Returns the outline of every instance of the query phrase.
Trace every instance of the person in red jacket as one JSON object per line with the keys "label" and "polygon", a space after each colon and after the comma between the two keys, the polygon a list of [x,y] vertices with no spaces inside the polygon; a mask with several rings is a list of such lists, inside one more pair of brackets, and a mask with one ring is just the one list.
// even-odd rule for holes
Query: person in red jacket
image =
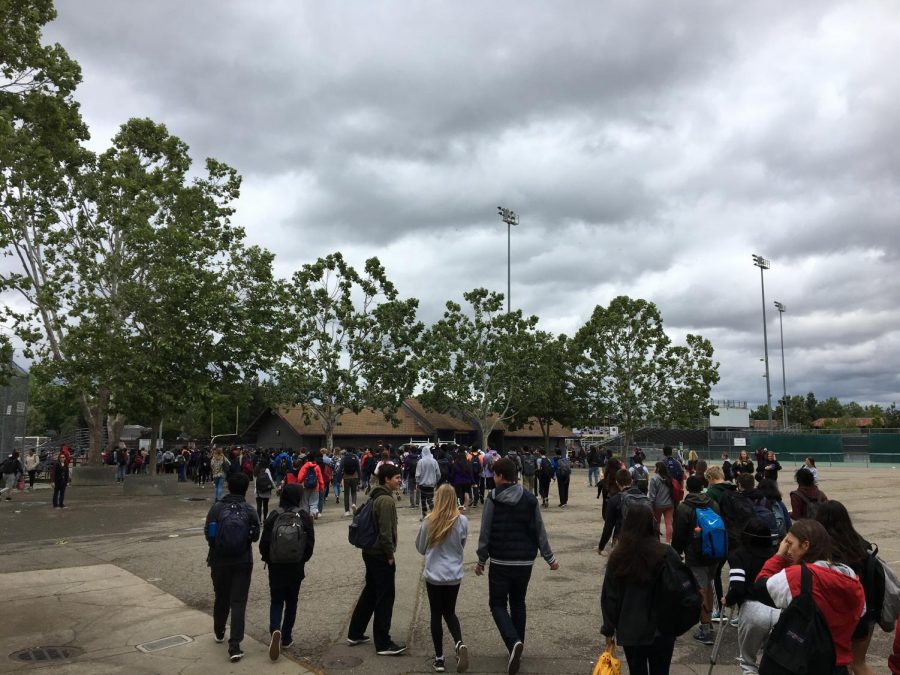
{"label": "person in red jacket", "polygon": [[754,598],[774,607],[785,609],[800,591],[801,562],[806,563],[812,574],[812,596],[830,631],[836,655],[835,674],[848,672],[846,668],[852,661],[851,638],[860,618],[865,613],[865,595],[861,584],[851,567],[831,561],[832,541],[825,527],[816,520],[803,519],[795,522],[781,543],[776,554],[767,561],[757,577]]}
{"label": "person in red jacket", "polygon": [[[315,519],[319,519],[319,494],[324,491],[325,484],[324,477],[320,468],[317,463],[318,452],[312,449],[306,458],[306,462],[302,465],[297,473],[297,482],[303,489],[303,496],[301,500],[301,507],[305,510]],[[313,487],[313,478],[311,477],[307,480],[307,473],[314,473],[315,477],[315,487]]]}

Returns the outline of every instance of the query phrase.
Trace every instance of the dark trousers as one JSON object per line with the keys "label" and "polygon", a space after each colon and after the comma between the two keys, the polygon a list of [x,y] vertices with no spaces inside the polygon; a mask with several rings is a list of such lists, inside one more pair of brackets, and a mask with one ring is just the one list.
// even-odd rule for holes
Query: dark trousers
{"label": "dark trousers", "polygon": [[229,642],[229,650],[238,650],[244,636],[246,607],[250,584],[252,569],[252,565],[219,565],[211,567],[211,574],[215,596],[213,617],[214,621],[214,632],[219,635],[224,634],[225,626],[230,612],[231,616]]}
{"label": "dark trousers", "polygon": [[479,501],[484,505],[484,500],[486,493],[486,478],[483,476],[479,477],[478,485]]}
{"label": "dark trousers", "polygon": [[29,480],[29,487],[33,489],[35,481],[37,471],[35,470],[30,470],[29,472],[28,470]]}
{"label": "dark trousers", "polygon": [[563,505],[567,504],[568,500],[570,481],[570,477],[558,477],[557,482],[560,504]]}
{"label": "dark trousers", "polygon": [[281,630],[281,644],[289,644],[293,641],[292,632],[296,618],[299,592],[301,584],[301,579],[297,578],[291,580],[287,583],[273,583],[270,573],[270,619],[269,632]]}
{"label": "dark trousers", "polygon": [[526,607],[525,600],[532,569],[531,565],[514,566],[490,563],[489,572],[489,605],[492,616],[508,651],[511,651],[516,642],[524,642],[526,625]]}
{"label": "dark trousers", "polygon": [[258,516],[261,522],[264,521],[268,514],[268,510],[269,498],[256,497],[256,508]]}
{"label": "dark trousers", "polygon": [[455,611],[457,599],[460,587],[458,584],[452,585],[438,585],[425,582],[429,601],[430,613],[430,628],[436,656],[443,656],[443,639],[442,620],[445,621],[455,644],[462,641],[462,636],[459,621]]}
{"label": "dark trousers", "polygon": [[551,479],[538,476],[539,495],[543,501],[547,500],[549,496],[549,491],[550,487]]}
{"label": "dark trousers", "polygon": [[54,507],[64,507],[64,497],[66,489],[66,486],[58,487],[59,486],[54,486],[52,501]]}
{"label": "dark trousers", "polygon": [[427,486],[419,485],[421,511],[423,516],[427,516],[429,509],[434,509],[434,496],[435,488],[432,486]]}
{"label": "dark trousers", "polygon": [[395,592],[395,565],[388,564],[388,557],[381,555],[371,555],[364,553],[362,555],[366,570],[364,587],[358,599],[352,615],[347,636],[352,639],[364,635],[366,628],[373,618],[373,634],[376,651],[386,649],[391,643],[390,630]]}
{"label": "dark trousers", "polygon": [[630,675],[668,675],[674,649],[675,637],[658,635],[652,644],[640,646],[624,646],[624,650]]}
{"label": "dark trousers", "polygon": [[466,495],[470,493],[471,485],[455,485],[454,487],[456,494],[457,500],[461,505],[465,505],[465,499]]}
{"label": "dark trousers", "polygon": [[345,512],[349,512],[351,505],[356,503],[356,499],[359,480],[356,476],[351,478],[344,478],[343,483]]}

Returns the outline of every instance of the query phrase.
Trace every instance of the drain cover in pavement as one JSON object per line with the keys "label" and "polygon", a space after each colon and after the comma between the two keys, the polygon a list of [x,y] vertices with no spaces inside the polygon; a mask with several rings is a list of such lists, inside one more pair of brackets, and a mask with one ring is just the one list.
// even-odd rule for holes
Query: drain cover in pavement
{"label": "drain cover in pavement", "polygon": [[41,646],[20,650],[9,655],[10,659],[23,663],[36,663],[57,660],[63,660],[73,658],[82,654],[83,650],[77,647],[65,646]]}
{"label": "drain cover in pavement", "polygon": [[183,501],[192,502],[201,502],[208,501],[208,498],[202,497],[188,497],[183,499],[185,500]]}
{"label": "drain cover in pavement", "polygon": [[150,642],[137,645],[136,648],[145,653],[157,652],[166,649],[190,643],[194,640],[186,635],[175,635]]}
{"label": "drain cover in pavement", "polygon": [[329,670],[347,670],[352,669],[362,664],[362,659],[351,656],[334,656],[323,660],[322,665]]}

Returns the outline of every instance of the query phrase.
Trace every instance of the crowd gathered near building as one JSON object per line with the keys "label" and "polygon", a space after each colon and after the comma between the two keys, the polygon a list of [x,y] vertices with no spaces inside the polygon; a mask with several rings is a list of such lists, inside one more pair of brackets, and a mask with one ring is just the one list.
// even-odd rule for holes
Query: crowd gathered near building
{"label": "crowd gathered near building", "polygon": [[[298,451],[231,448],[160,450],[156,470],[211,488],[214,503],[204,525],[214,593],[213,625],[216,642],[228,641],[228,659],[239,661],[256,542],[266,567],[270,591],[269,656],[274,660],[292,644],[301,583],[315,547],[315,523],[328,507],[347,520],[350,542],[360,549],[366,577],[345,637],[352,647],[372,642],[378,656],[402,656],[407,647],[391,637],[397,546],[414,546],[423,556],[436,672],[468,670],[471,658],[455,608],[464,573],[463,557],[469,531],[468,514],[481,512],[475,575],[488,574],[488,604],[508,656],[507,673],[518,672],[525,648],[526,596],[534,562],[540,556],[552,571],[560,568],[543,523],[542,509],[567,507],[574,465],[585,466],[588,486],[595,489],[603,521],[596,551],[607,559],[600,598],[600,632],[609,650],[622,645],[630,673],[668,674],[677,637],[684,635],[711,648],[728,623],[736,627],[742,673],[874,673],[865,658],[875,629],[893,630],[900,607],[900,583],[871,544],[856,531],[845,505],[824,495],[813,456],[787,480],[775,453],[764,449],[712,462],[665,447],[660,461],[650,464],[640,447],[621,456],[596,446],[579,453],[521,447],[503,454],[449,444],[417,443],[398,447]],[[0,464],[6,500],[26,479],[33,488],[37,466],[33,451],[23,458],[14,453]],[[147,453],[120,447],[110,458],[118,480],[148,470]],[[59,453],[49,468],[55,506],[62,507],[71,461],[69,450]],[[421,526],[414,542],[398,542],[397,510],[400,505],[416,510]],[[900,640],[894,641],[890,672],[900,675]],[[452,637],[452,656],[444,654],[444,624]]]}

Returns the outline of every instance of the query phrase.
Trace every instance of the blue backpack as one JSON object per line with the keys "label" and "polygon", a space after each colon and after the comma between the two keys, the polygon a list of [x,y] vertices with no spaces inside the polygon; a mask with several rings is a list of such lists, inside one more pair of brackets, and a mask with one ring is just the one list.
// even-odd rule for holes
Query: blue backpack
{"label": "blue backpack", "polygon": [[674,480],[682,481],[684,476],[681,464],[672,456],[665,458],[664,464],[670,477]]}
{"label": "blue backpack", "polygon": [[304,478],[303,488],[308,489],[318,489],[318,477],[316,473],[315,466],[308,466]]}
{"label": "blue backpack", "polygon": [[249,549],[250,541],[250,521],[246,504],[242,502],[229,502],[221,509],[216,520],[215,539],[215,550],[217,555],[226,558],[232,558],[239,557]]}
{"label": "blue backpack", "polygon": [[728,538],[723,519],[711,507],[698,507],[694,509],[696,525],[699,530],[699,543],[701,556],[711,563],[726,560],[728,551]]}

